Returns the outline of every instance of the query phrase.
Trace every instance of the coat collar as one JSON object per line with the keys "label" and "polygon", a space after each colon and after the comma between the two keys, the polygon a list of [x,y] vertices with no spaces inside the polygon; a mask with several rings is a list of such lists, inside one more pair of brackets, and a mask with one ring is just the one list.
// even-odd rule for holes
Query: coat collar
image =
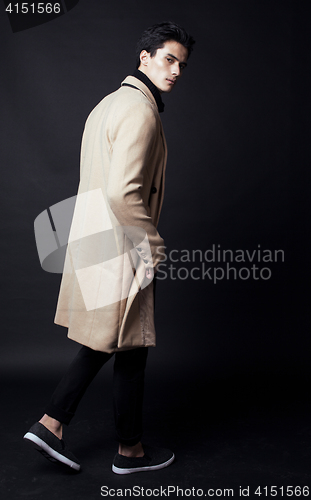
{"label": "coat collar", "polygon": [[[159,111],[158,105],[154,95],[153,94],[150,89],[144,82],[137,78],[133,76],[127,76],[123,82],[122,80],[121,86],[122,86],[126,85],[133,86],[139,89]],[[160,98],[161,100],[161,95]]]}

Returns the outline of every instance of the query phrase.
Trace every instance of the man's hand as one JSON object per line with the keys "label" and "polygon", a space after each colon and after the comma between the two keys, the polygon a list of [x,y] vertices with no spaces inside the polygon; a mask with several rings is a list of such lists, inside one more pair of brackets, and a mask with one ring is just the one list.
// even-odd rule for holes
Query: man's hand
{"label": "man's hand", "polygon": [[146,278],[151,280],[153,277],[153,269],[149,268],[147,268],[146,271]]}

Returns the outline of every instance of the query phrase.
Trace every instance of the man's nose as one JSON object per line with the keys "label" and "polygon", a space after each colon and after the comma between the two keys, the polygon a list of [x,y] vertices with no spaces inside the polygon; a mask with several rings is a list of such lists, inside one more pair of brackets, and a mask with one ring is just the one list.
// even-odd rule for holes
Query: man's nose
{"label": "man's nose", "polygon": [[176,61],[176,63],[173,68],[173,74],[177,76],[177,77],[180,76],[181,71],[178,63]]}

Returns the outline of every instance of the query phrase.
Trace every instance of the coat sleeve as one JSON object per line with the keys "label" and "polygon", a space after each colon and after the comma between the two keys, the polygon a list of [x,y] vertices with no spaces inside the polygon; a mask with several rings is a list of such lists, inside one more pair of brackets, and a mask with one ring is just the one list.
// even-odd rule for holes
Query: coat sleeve
{"label": "coat sleeve", "polygon": [[111,135],[111,159],[107,189],[108,202],[120,225],[126,226],[125,231],[133,243],[139,254],[145,255],[144,250],[143,235],[147,235],[151,251],[152,261],[143,259],[145,267],[155,267],[163,258],[163,249],[164,243],[147,212],[141,193],[144,182],[150,182],[148,170],[148,160],[157,136],[156,129],[156,118],[151,107],[145,103],[135,103],[135,105],[129,106],[121,110],[115,118]]}

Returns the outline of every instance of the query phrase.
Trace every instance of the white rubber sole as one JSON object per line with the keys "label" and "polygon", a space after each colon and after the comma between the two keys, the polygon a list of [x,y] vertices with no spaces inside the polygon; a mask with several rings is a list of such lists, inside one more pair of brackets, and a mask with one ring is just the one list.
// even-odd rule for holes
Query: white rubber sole
{"label": "white rubber sole", "polygon": [[42,453],[45,457],[54,462],[60,462],[66,465],[75,470],[80,470],[80,465],[76,463],[64,456],[57,452],[41,439],[33,433],[27,432],[23,438],[29,441],[34,445],[36,449]]}
{"label": "white rubber sole", "polygon": [[119,468],[114,465],[112,465],[112,471],[117,474],[121,475],[122,474],[128,474],[137,472],[141,472],[153,470],[159,470],[168,466],[174,461],[175,457],[174,453],[173,456],[167,461],[161,464],[150,466],[141,467],[125,469],[126,468]]}

